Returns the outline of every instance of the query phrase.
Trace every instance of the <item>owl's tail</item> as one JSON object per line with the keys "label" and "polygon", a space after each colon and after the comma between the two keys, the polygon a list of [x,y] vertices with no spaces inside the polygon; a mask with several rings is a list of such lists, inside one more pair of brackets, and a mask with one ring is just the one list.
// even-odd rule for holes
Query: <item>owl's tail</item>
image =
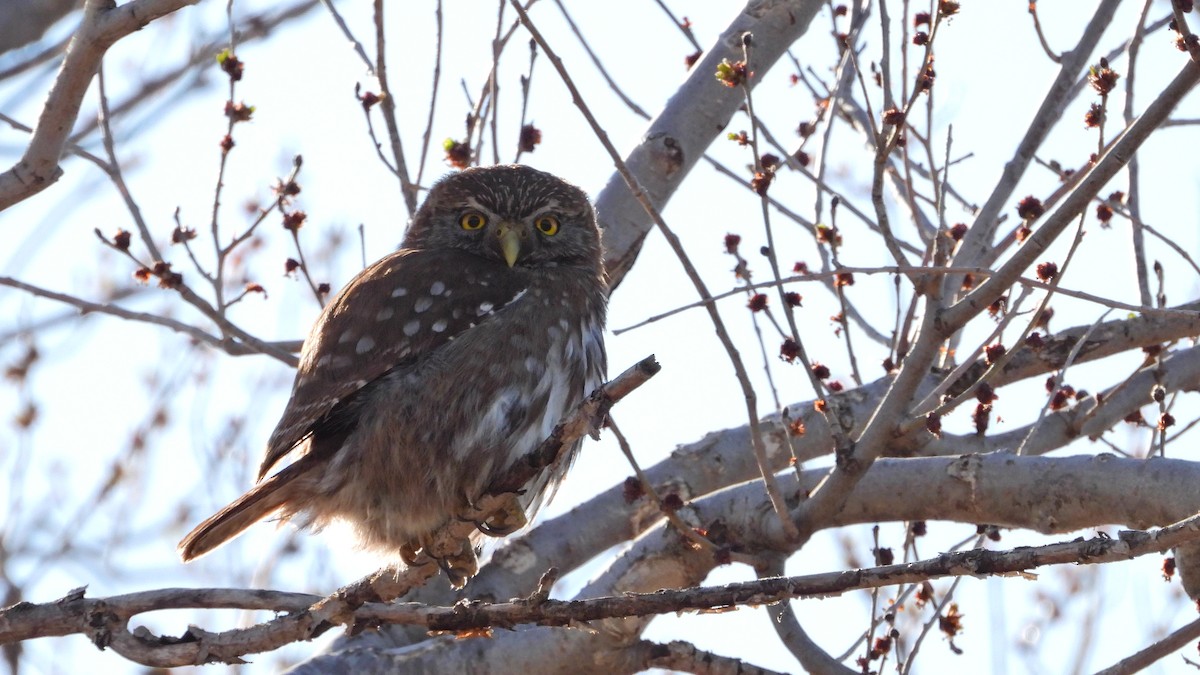
{"label": "owl's tail", "polygon": [[177,548],[183,561],[188,562],[204,555],[219,547],[240,534],[252,525],[266,519],[282,509],[297,496],[297,479],[308,472],[307,462],[299,461],[287,467],[278,473],[259,483],[240,497],[198,525],[182,539]]}

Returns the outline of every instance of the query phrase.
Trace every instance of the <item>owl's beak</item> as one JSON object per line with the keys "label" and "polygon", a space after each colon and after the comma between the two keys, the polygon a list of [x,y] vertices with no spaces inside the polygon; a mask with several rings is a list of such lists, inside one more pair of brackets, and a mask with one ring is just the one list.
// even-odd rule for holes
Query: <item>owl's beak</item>
{"label": "owl's beak", "polygon": [[499,239],[501,252],[509,267],[513,267],[518,259],[520,253],[522,236],[521,225],[507,222],[501,222],[497,228],[497,235]]}

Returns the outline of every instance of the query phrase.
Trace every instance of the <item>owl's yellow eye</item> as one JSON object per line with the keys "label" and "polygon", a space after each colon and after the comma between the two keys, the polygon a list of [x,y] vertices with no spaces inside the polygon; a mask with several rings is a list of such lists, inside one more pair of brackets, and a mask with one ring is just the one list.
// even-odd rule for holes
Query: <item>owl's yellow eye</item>
{"label": "owl's yellow eye", "polygon": [[470,230],[478,230],[484,227],[487,222],[487,217],[477,212],[471,211],[462,215],[460,219],[460,224],[463,229]]}
{"label": "owl's yellow eye", "polygon": [[543,234],[549,236],[555,235],[559,229],[559,222],[554,216],[540,216],[534,223],[537,230]]}

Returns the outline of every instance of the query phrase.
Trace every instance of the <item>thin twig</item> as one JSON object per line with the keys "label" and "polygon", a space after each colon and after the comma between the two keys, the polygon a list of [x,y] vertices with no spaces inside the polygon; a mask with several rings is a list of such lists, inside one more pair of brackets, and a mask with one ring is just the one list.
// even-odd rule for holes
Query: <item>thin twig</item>
{"label": "thin twig", "polygon": [[429,109],[426,125],[422,138],[422,148],[415,182],[419,187],[422,182],[424,169],[430,146],[441,75],[441,64],[443,52],[443,0],[438,0],[435,11],[436,39]]}
{"label": "thin twig", "polygon": [[[648,120],[652,117],[628,96],[611,76],[601,60],[595,53],[575,23],[561,0],[554,0],[571,30],[587,54],[601,76],[621,101],[635,114],[644,119]],[[690,29],[685,32],[690,35]],[[696,49],[701,49],[697,44]]]}
{"label": "thin twig", "polygon": [[700,51],[702,48],[691,29],[690,25],[686,20],[686,16],[684,21],[679,20],[675,16],[662,0],[655,0],[656,4],[664,11],[673,23],[684,35],[696,50]]}
{"label": "thin twig", "polygon": [[397,122],[395,96],[389,85],[386,52],[386,37],[384,21],[384,0],[374,0],[374,14],[376,45],[375,75],[378,80],[381,91],[381,108],[385,123],[388,130],[392,154],[401,189],[410,218],[415,214],[417,207],[417,199],[418,187],[411,182]]}
{"label": "thin twig", "polygon": [[504,46],[500,40],[507,0],[498,0],[498,13],[496,21],[495,32],[492,43],[492,66],[489,80],[490,118],[490,127],[492,138],[492,144],[493,164],[500,164],[498,129],[499,103],[498,99],[499,91],[499,64],[501,52]]}
{"label": "thin twig", "polygon": [[[234,356],[240,356],[262,354],[263,350],[216,335],[210,334],[200,329],[176,320],[155,314],[132,311],[111,303],[99,303],[87,301],[72,295],[60,293],[28,284],[7,276],[0,276],[0,285],[15,288],[36,296],[54,300],[78,308],[83,314],[92,313],[105,314],[124,319],[162,326],[183,334]],[[287,353],[298,351],[301,344],[300,340],[268,343],[273,349],[266,354],[273,356],[275,351]]]}
{"label": "thin twig", "polygon": [[[1126,168],[1128,178],[1127,197],[1126,203],[1130,218],[1132,250],[1140,301],[1144,304],[1151,304],[1145,247],[1144,224],[1141,217],[1140,174],[1140,163],[1136,154],[1130,160]],[[1134,106],[1135,85],[1140,48],[1146,33],[1146,20],[1153,0],[1147,0],[1144,4],[1128,48],[1128,66],[1125,81],[1125,97],[1123,113],[1126,128],[1135,120]],[[1106,115],[1101,117],[1102,122],[1106,119]]]}
{"label": "thin twig", "polygon": [[1200,634],[1200,618],[1175,630],[1171,634],[1109,667],[1096,672],[1096,675],[1129,675],[1140,672],[1156,662],[1196,641]]}
{"label": "thin twig", "polygon": [[[1062,366],[1055,376],[1054,387],[1051,394],[1061,388],[1068,368],[1072,365],[1093,331],[1100,326],[1103,321],[1112,310],[1108,310],[1101,315],[1075,344]],[[1053,400],[1053,396],[1049,396],[1041,408],[1037,420],[1030,426],[1028,431],[1021,443],[1015,450],[1015,455],[1022,455],[1029,441],[1049,410],[1050,405]]]}
{"label": "thin twig", "polygon": [[697,547],[711,551],[716,548],[712,543],[692,527],[685,523],[679,516],[676,508],[668,508],[647,476],[636,459],[626,438],[610,415],[607,419],[605,425],[613,434],[623,454],[633,470],[643,492],[649,496],[665,519],[684,537],[694,543]]}
{"label": "thin twig", "polygon": [[[816,398],[825,398],[828,392],[821,380],[815,375],[795,319],[795,308],[787,298],[778,261],[778,252],[771,223],[769,203],[766,195],[768,190],[765,186],[760,192],[760,205],[762,222],[767,242],[767,257],[777,295],[789,329],[788,334],[796,345],[797,357],[802,364]],[[753,157],[753,166],[757,176],[772,180],[775,176],[774,167],[763,167],[758,138],[760,121],[755,113],[751,86],[744,79],[741,88],[746,104],[746,111],[752,124],[749,142]],[[747,69],[753,71],[752,50],[753,41],[750,33],[742,36],[743,61]],[[836,424],[830,424],[830,429],[836,435],[844,433]],[[776,395],[776,411],[782,415],[782,410]],[[772,389],[774,394],[774,385],[771,381]]]}
{"label": "thin twig", "polygon": [[334,5],[332,0],[321,0],[321,4],[325,7],[344,36],[349,42],[365,66],[368,73],[374,76],[375,72],[374,66],[361,43],[349,28],[345,21]]}
{"label": "thin twig", "polygon": [[1039,19],[1036,8],[1036,0],[1031,0],[1028,5],[1028,11],[1032,19],[1037,37],[1045,53],[1050,60],[1057,64],[1061,64],[1062,60],[1061,56],[1055,53],[1049,45]]}

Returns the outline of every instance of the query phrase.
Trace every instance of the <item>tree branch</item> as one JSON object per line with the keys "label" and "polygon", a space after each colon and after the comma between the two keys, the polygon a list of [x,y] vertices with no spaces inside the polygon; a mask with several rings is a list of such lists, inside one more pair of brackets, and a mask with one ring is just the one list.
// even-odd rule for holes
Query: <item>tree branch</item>
{"label": "tree branch", "polygon": [[117,7],[115,0],[88,0],[84,9],[82,22],[69,45],[59,74],[51,89],[29,144],[21,159],[11,168],[0,175],[0,211],[37,193],[56,182],[62,174],[59,162],[89,86],[107,50],[120,39],[142,28],[151,22],[199,0],[133,0]]}

